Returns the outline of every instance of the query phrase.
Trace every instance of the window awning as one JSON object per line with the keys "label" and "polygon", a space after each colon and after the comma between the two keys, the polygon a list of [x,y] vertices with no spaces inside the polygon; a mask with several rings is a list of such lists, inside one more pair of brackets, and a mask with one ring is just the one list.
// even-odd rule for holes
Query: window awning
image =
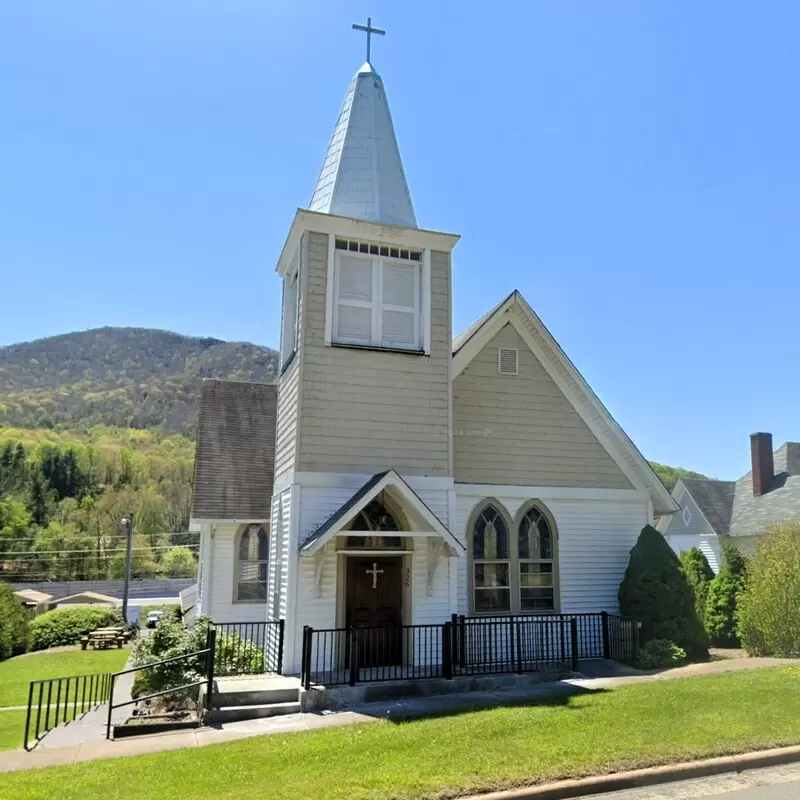
{"label": "window awning", "polygon": [[359,513],[383,492],[388,493],[401,509],[412,527],[410,531],[402,530],[393,535],[436,537],[440,538],[448,548],[450,555],[461,556],[465,551],[465,547],[441,521],[395,470],[389,470],[373,476],[304,541],[300,545],[299,550],[300,556],[310,556],[315,554],[329,541],[347,528]]}

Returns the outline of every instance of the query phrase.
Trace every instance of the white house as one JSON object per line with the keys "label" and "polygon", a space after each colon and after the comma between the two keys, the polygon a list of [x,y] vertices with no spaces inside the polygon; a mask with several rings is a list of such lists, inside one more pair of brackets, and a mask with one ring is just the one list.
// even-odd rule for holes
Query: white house
{"label": "white house", "polygon": [[680,508],[679,513],[660,519],[657,527],[677,554],[696,546],[705,554],[713,571],[717,573],[723,561],[722,544],[727,541],[735,545],[746,554],[752,554],[759,539],[769,524],[800,518],[800,443],[787,442],[773,452],[772,434],[763,432],[751,434],[751,469],[736,481],[685,479],[678,481],[672,493]]}
{"label": "white house", "polygon": [[276,268],[283,290],[280,376],[275,387],[211,380],[204,385],[200,412],[192,526],[201,533],[198,611],[219,623],[285,619],[284,673],[300,671],[304,625],[324,629],[441,624],[453,615],[503,615],[613,611],[630,552],[643,526],[677,510],[676,502],[519,292],[513,291],[454,340],[451,331],[451,269],[458,235],[418,227],[381,77],[368,60],[351,80],[308,209],[297,210]]}

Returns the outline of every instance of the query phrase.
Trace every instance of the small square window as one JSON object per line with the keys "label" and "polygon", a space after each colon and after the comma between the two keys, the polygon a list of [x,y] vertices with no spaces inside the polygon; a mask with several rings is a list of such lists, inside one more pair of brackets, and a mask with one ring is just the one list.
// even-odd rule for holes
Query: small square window
{"label": "small square window", "polygon": [[683,508],[682,516],[682,520],[687,528],[692,518],[691,512],[688,506]]}

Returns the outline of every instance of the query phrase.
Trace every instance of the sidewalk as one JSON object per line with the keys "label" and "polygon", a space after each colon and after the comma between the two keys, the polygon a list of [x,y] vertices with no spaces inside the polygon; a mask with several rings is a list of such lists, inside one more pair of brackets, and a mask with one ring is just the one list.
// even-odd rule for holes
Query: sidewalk
{"label": "sidewalk", "polygon": [[46,745],[27,752],[21,750],[0,752],[0,773],[202,746],[250,737],[388,720],[423,718],[440,714],[483,709],[524,702],[529,699],[571,695],[613,688],[624,685],[718,674],[725,672],[782,666],[800,665],[800,659],[757,659],[743,658],[692,665],[660,673],[645,674],[617,665],[613,671],[611,662],[586,662],[583,673],[562,681],[531,684],[522,688],[435,696],[360,705],[345,711],[304,713],[240,722],[225,723],[190,731],[154,735],[110,741],[105,740],[105,711],[94,712],[98,717],[87,716],[80,725],[72,724],[59,730]]}

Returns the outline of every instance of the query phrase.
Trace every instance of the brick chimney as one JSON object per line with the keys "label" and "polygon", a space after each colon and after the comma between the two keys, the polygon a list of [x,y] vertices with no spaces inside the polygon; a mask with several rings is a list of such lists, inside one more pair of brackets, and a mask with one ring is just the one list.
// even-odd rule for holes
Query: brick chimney
{"label": "brick chimney", "polygon": [[753,493],[756,498],[768,492],[771,483],[774,477],[773,446],[771,433],[760,432],[751,434],[751,456]]}

